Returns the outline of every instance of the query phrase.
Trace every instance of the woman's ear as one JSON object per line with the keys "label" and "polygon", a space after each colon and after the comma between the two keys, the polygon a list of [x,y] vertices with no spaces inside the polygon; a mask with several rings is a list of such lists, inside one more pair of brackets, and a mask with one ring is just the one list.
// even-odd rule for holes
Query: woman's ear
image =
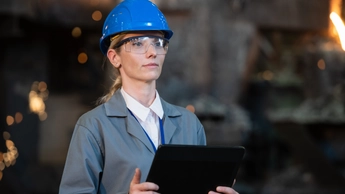
{"label": "woman's ear", "polygon": [[121,65],[120,61],[120,57],[116,52],[114,49],[109,49],[107,52],[107,56],[110,62],[115,68],[119,68]]}

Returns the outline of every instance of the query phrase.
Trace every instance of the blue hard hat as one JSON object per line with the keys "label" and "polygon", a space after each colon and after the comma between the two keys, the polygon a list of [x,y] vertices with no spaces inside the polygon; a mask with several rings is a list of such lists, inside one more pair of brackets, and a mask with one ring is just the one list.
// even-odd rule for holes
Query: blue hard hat
{"label": "blue hard hat", "polygon": [[108,48],[110,44],[110,38],[117,34],[122,32],[139,31],[160,31],[164,32],[164,37],[168,39],[172,37],[173,33],[170,29],[168,25],[167,21],[165,17],[155,4],[148,0],[124,0],[119,4],[110,12],[105,21],[103,27],[102,36],[100,39],[100,48],[103,54],[106,55]]}

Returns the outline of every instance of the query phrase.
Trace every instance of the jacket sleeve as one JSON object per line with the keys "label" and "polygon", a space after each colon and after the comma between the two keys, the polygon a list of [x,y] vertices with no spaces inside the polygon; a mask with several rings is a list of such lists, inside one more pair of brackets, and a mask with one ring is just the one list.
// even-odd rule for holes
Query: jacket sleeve
{"label": "jacket sleeve", "polygon": [[61,181],[59,191],[59,193],[63,194],[74,193],[97,193],[100,187],[99,183],[102,175],[103,163],[103,156],[100,144],[90,130],[83,126],[77,124],[74,130],[70,144]]}
{"label": "jacket sleeve", "polygon": [[207,144],[206,137],[203,125],[201,124],[199,120],[198,121],[199,125],[198,126],[197,137],[198,135],[198,145],[205,145]]}

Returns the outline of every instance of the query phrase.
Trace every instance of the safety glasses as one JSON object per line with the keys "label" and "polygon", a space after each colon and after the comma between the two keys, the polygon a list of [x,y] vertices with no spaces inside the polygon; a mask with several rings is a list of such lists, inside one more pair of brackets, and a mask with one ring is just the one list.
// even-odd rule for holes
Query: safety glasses
{"label": "safety glasses", "polygon": [[114,47],[114,49],[121,47],[123,44],[125,47],[125,51],[128,52],[139,54],[145,54],[148,50],[148,49],[151,44],[154,48],[157,54],[160,54],[164,55],[167,53],[168,49],[169,40],[166,39],[162,37],[156,36],[134,36],[136,37],[131,37],[124,39],[117,43]]}

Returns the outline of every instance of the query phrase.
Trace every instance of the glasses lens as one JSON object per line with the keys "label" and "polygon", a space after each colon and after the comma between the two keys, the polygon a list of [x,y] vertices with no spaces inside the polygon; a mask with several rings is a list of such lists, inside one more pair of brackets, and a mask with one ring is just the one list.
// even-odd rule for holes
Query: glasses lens
{"label": "glasses lens", "polygon": [[161,37],[151,36],[140,36],[138,37],[131,37],[127,39],[123,40],[126,42],[125,45],[125,50],[128,52],[130,52],[138,54],[143,54],[147,52],[150,46],[153,46],[157,54],[166,54],[168,50],[168,45],[169,41]]}

